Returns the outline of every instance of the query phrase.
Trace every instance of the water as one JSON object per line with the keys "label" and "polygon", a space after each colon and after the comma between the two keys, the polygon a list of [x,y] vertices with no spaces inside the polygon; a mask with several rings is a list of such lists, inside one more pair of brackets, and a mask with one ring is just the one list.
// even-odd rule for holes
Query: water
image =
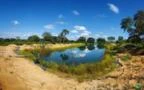
{"label": "water", "polygon": [[62,63],[73,65],[77,65],[83,63],[90,63],[97,62],[101,60],[102,60],[102,59],[104,55],[105,50],[104,49],[100,49],[96,48],[97,47],[92,45],[90,46],[82,46],[77,48],[73,48],[67,49],[63,51],[56,51],[49,54],[45,56],[44,55],[44,60],[49,61],[55,62],[59,64],[64,64]]}

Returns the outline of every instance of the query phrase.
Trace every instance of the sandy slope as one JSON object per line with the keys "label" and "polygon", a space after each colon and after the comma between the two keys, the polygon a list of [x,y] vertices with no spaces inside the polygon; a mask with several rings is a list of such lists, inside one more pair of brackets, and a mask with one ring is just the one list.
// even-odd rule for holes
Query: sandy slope
{"label": "sandy slope", "polygon": [[144,58],[139,58],[142,60],[135,60],[138,58],[133,58],[132,62],[129,62],[125,63],[124,67],[119,68],[117,69],[113,72],[108,75],[106,76],[108,77],[99,80],[95,80],[81,83],[78,83],[77,81],[70,79],[66,79],[58,77],[55,75],[48,72],[43,71],[40,67],[36,65],[32,62],[23,58],[18,57],[14,52],[17,46],[13,45],[8,45],[10,46],[0,46],[0,88],[1,86],[3,90],[125,90],[123,89],[129,90],[127,89],[131,90],[133,86],[139,80],[143,85],[144,83],[144,61],[143,63]]}

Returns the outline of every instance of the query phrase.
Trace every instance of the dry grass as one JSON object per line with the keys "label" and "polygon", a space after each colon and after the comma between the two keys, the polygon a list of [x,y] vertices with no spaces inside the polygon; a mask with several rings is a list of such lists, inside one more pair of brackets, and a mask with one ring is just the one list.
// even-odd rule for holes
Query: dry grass
{"label": "dry grass", "polygon": [[[80,43],[73,43],[71,44],[48,44],[44,45],[45,49],[52,51],[58,50],[62,50],[68,48],[81,46],[86,44]],[[39,49],[37,50],[41,49],[41,45],[39,44],[35,44],[31,45],[22,45],[20,48],[20,50],[32,50]]]}

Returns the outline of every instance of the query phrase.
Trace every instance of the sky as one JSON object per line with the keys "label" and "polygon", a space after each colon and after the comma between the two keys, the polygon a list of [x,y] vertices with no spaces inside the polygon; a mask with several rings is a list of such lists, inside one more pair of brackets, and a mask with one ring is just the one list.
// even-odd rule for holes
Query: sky
{"label": "sky", "polygon": [[7,38],[11,38],[19,36],[22,38],[26,38],[31,35],[35,34],[41,36],[43,32],[49,32],[53,35],[58,35],[63,29],[67,29],[71,32],[68,36],[69,39],[76,39],[81,36],[92,37],[96,38],[101,37],[105,38],[109,36],[116,36],[114,37],[122,36],[126,38],[128,37],[128,34],[121,29],[120,26],[121,19],[126,17],[128,16],[132,16],[139,10],[144,10],[144,1],[142,0],[0,0],[0,37]]}

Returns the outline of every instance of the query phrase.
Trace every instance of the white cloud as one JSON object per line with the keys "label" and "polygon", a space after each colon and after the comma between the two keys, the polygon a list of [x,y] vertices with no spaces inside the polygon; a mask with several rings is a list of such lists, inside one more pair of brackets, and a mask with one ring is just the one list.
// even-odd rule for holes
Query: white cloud
{"label": "white cloud", "polygon": [[79,35],[82,36],[89,37],[91,33],[92,32],[86,31],[83,32]]}
{"label": "white cloud", "polygon": [[60,19],[64,18],[63,14],[59,14],[58,17]]}
{"label": "white cloud", "polygon": [[119,8],[115,5],[111,3],[106,4],[108,5],[110,10],[115,13],[118,14],[119,12]]}
{"label": "white cloud", "polygon": [[76,30],[72,30],[71,33],[78,33],[78,31]]}
{"label": "white cloud", "polygon": [[76,10],[73,10],[72,13],[77,16],[81,14]]}
{"label": "white cloud", "polygon": [[17,25],[21,23],[17,20],[13,20],[12,23],[13,25]]}
{"label": "white cloud", "polygon": [[76,25],[75,27],[74,25],[74,29],[79,31],[83,31],[87,30],[85,26]]}
{"label": "white cloud", "polygon": [[44,28],[50,30],[54,29],[55,28],[53,24],[47,24],[49,25],[45,25]]}
{"label": "white cloud", "polygon": [[75,27],[74,25],[74,30],[71,31],[72,33],[79,34],[79,36],[82,36],[89,37],[90,33],[91,34],[90,30],[89,32],[85,26],[76,25]]}

